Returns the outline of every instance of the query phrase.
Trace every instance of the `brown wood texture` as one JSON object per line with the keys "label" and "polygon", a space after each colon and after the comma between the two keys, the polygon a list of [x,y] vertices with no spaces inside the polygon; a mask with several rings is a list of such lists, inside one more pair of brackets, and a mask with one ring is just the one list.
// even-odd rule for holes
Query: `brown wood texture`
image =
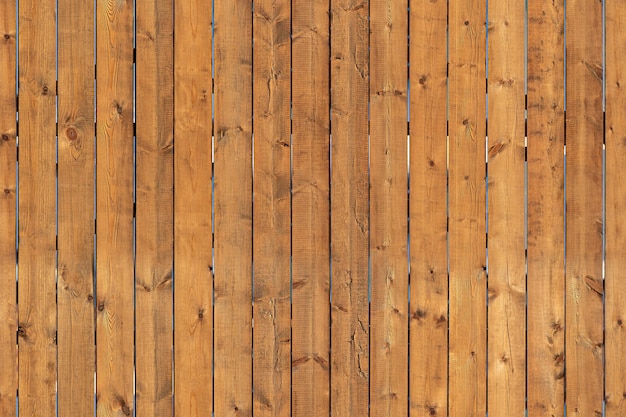
{"label": "brown wood texture", "polygon": [[602,415],[604,394],[603,373],[604,336],[603,331],[603,305],[602,246],[603,232],[602,181],[602,158],[604,133],[602,99],[603,58],[602,53],[602,4],[596,1],[582,0],[573,0],[566,3],[566,161],[566,305],[565,356],[567,373],[565,384],[567,413],[573,416]]}
{"label": "brown wood texture", "polygon": [[212,213],[212,59],[210,46],[212,41],[212,9],[210,1],[175,2],[175,42],[174,47],[175,83],[174,133],[175,137],[174,170],[175,187],[174,202],[174,274],[176,282],[174,296],[174,389],[175,395],[174,414],[193,417],[206,416],[213,408],[213,336]]}
{"label": "brown wood texture", "polygon": [[332,136],[331,149],[331,263],[332,267],[331,330],[331,415],[339,417],[367,415],[369,400],[369,279],[368,275],[369,235],[368,127],[369,30],[368,19],[369,4],[367,0],[355,2],[346,0],[331,2],[331,132]]}
{"label": "brown wood texture", "polygon": [[449,415],[483,416],[486,411],[486,265],[485,190],[485,96],[486,2],[481,0],[466,0],[450,3],[449,18],[449,250],[449,307],[450,311],[449,346]]}
{"label": "brown wood texture", "polygon": [[263,0],[254,2],[253,36],[254,42],[253,58],[254,76],[253,82],[254,180],[253,185],[254,201],[253,220],[254,298],[253,315],[255,319],[253,331],[253,412],[255,416],[289,417],[291,413],[291,283],[290,268],[291,246],[291,119],[290,111],[291,89],[291,2],[287,0]]}
{"label": "brown wood texture", "polygon": [[214,320],[214,411],[216,416],[235,415],[239,417],[250,417],[252,413],[252,197],[252,0],[236,0],[232,2],[215,2],[215,62],[214,181],[215,221]]}
{"label": "brown wood texture", "polygon": [[95,230],[94,207],[94,150],[95,146],[94,83],[95,72],[94,61],[94,3],[80,0],[59,0],[58,5],[58,215],[58,282],[57,286],[58,344],[58,415],[92,415],[94,408],[95,337],[94,306],[94,236]]}
{"label": "brown wood texture", "polygon": [[524,39],[525,0],[493,0],[488,3],[488,57],[488,172],[488,251],[489,255],[488,304],[488,410],[491,415],[502,416],[524,415],[526,407],[526,270],[525,231],[525,79],[524,69],[525,51]]}
{"label": "brown wood texture", "polygon": [[423,2],[412,0],[410,4],[410,168],[410,312],[410,413],[411,417],[426,416],[447,416],[448,406],[448,266],[447,233],[447,31],[448,2]]}
{"label": "brown wood texture", "polygon": [[330,130],[329,63],[330,55],[329,1],[292,0],[292,134],[293,169],[292,180],[292,397],[292,417],[305,417],[330,414],[329,394],[330,384],[329,359],[330,349],[330,235],[330,183]]}
{"label": "brown wood texture", "polygon": [[137,0],[136,5],[136,201],[135,296],[136,405],[139,415],[164,417],[172,415],[172,309],[173,227],[173,19],[172,1]]}
{"label": "brown wood texture", "polygon": [[406,2],[394,0],[370,0],[370,83],[369,87],[370,113],[370,236],[371,282],[370,345],[370,416],[408,416],[408,256],[408,198],[407,139],[408,15]]}
{"label": "brown wood texture", "polygon": [[19,397],[19,414],[53,416],[56,412],[57,351],[56,258],[56,85],[56,5],[54,0],[36,1],[24,0],[19,3],[19,112],[20,116],[19,145],[19,263],[18,301]]}
{"label": "brown wood texture", "polygon": [[624,353],[626,346],[626,336],[624,325],[626,318],[626,307],[622,296],[626,293],[626,262],[623,255],[626,239],[624,232],[624,213],[626,213],[626,199],[623,169],[626,163],[626,98],[622,86],[624,74],[624,52],[626,48],[626,40],[623,35],[623,26],[626,21],[626,10],[615,3],[606,3],[606,33],[605,37],[606,41],[606,117],[605,122],[606,161],[605,246],[605,291],[605,393],[606,409],[604,414],[608,417],[616,417],[626,414],[626,360]]}
{"label": "brown wood texture", "polygon": [[528,5],[528,48],[527,139],[528,185],[527,322],[527,406],[529,417],[559,415],[564,415],[565,348],[564,339],[565,314],[564,227],[564,46],[564,1],[551,2],[530,1]]}
{"label": "brown wood texture", "polygon": [[16,204],[17,192],[16,163],[17,159],[16,136],[17,131],[16,116],[16,51],[17,43],[16,20],[16,2],[3,2],[0,6],[0,64],[0,228],[3,232],[0,236],[0,293],[3,297],[0,301],[0,316],[2,320],[0,327],[0,369],[4,370],[0,375],[0,415],[9,416],[15,415],[18,383],[17,352],[17,319],[16,246]]}

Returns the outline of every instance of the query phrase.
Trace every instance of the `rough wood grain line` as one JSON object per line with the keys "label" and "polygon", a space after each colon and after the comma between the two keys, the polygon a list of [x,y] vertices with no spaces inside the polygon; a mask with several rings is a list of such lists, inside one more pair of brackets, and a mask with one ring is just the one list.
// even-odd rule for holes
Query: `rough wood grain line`
{"label": "rough wood grain line", "polygon": [[329,384],[330,314],[329,303],[330,267],[330,250],[329,231],[330,227],[329,172],[330,165],[329,120],[330,103],[329,76],[330,43],[329,34],[329,0],[292,0],[292,91],[293,113],[292,122],[293,136],[292,141],[293,163],[292,191],[292,417],[320,416],[329,414]]}
{"label": "rough wood grain line", "polygon": [[410,417],[431,416],[447,417],[448,399],[447,393],[448,377],[448,292],[447,237],[447,84],[447,24],[448,2],[426,2],[412,0],[410,4],[410,167],[410,298]]}
{"label": "rough wood grain line", "polygon": [[253,36],[254,40],[253,62],[254,70],[253,124],[254,138],[254,208],[253,213],[254,235],[254,312],[255,321],[253,332],[254,353],[253,372],[253,411],[255,416],[291,417],[291,310],[290,287],[291,227],[290,197],[291,191],[290,177],[291,131],[290,109],[291,91],[291,0],[260,0],[254,2]]}
{"label": "rough wood grain line", "polygon": [[566,164],[566,337],[566,411],[573,416],[587,416],[602,415],[604,394],[603,361],[604,346],[603,331],[602,222],[602,150],[604,133],[602,99],[602,3],[594,0],[571,0],[566,2],[566,78],[566,143],[567,147]]}
{"label": "rough wood grain line", "polygon": [[489,58],[488,67],[488,176],[489,198],[488,204],[489,258],[488,302],[488,412],[497,416],[523,416],[526,408],[526,287],[525,218],[525,76],[524,72],[525,46],[525,0],[493,0],[488,3],[488,54]]}
{"label": "rough wood grain line", "polygon": [[96,414],[100,417],[125,417],[133,414],[134,400],[134,272],[133,249],[133,41],[133,1],[99,0],[97,4],[97,61],[99,68],[96,75],[97,91],[96,215],[97,219],[96,272],[96,333],[97,349]]}
{"label": "rough wood grain line", "polygon": [[94,307],[94,156],[95,122],[94,115],[94,3],[81,0],[58,0],[58,7],[58,225],[58,287],[57,292],[58,314],[58,415],[93,415],[94,406],[95,338]]}
{"label": "rough wood grain line", "polygon": [[0,315],[3,319],[0,328],[0,366],[3,371],[0,375],[0,415],[7,416],[15,415],[18,378],[16,339],[17,327],[16,282],[15,278],[16,266],[16,200],[17,196],[16,175],[16,161],[17,157],[16,144],[16,57],[16,1],[9,1],[0,3],[0,66],[0,228],[3,232],[0,236],[0,293],[2,297],[0,304]]}
{"label": "rough wood grain line", "polygon": [[449,367],[449,415],[482,416],[486,411],[486,298],[485,159],[485,92],[486,2],[482,0],[466,0],[450,3],[449,22],[449,211],[449,250],[450,290]]}
{"label": "rough wood grain line", "polygon": [[216,416],[235,415],[239,417],[250,417],[252,413],[252,73],[252,0],[236,0],[231,2],[215,2],[215,59],[214,182],[215,220],[214,333],[214,412]]}
{"label": "rough wood grain line", "polygon": [[623,294],[626,294],[626,262],[623,256],[623,249],[626,245],[626,235],[624,231],[626,207],[626,199],[623,169],[626,163],[626,97],[623,90],[624,64],[626,45],[626,40],[623,35],[623,28],[626,21],[626,10],[613,2],[607,2],[605,6],[606,44],[606,121],[605,131],[606,151],[606,209],[605,284],[606,293],[605,300],[605,342],[606,346],[605,369],[606,417],[618,417],[626,414],[626,359],[624,353],[626,346],[626,336],[624,322],[626,318],[626,307],[623,301]]}
{"label": "rough wood grain line", "polygon": [[370,241],[369,245],[372,270],[370,344],[370,416],[408,416],[408,260],[407,256],[408,216],[407,191],[408,187],[407,146],[408,13],[406,1],[394,0],[370,0],[370,116]]}
{"label": "rough wood grain line", "polygon": [[176,280],[176,290],[174,294],[174,384],[175,400],[174,415],[200,417],[211,413],[213,406],[213,367],[212,244],[212,71],[211,45],[212,41],[212,3],[207,0],[175,2],[175,37],[174,54],[175,76],[175,107],[174,111],[176,150],[174,154],[174,178],[175,182],[174,207],[175,222],[174,237],[174,269]]}
{"label": "rough wood grain line", "polygon": [[334,417],[368,416],[369,390],[369,311],[368,288],[369,222],[368,140],[368,110],[369,48],[368,1],[339,0],[331,2],[331,127],[332,131],[331,162],[331,248],[332,270],[331,329],[331,412]]}
{"label": "rough wood grain line", "polygon": [[135,282],[136,404],[138,415],[164,417],[172,415],[172,300],[173,230],[173,19],[172,1],[137,0],[136,5],[136,229],[136,265]]}
{"label": "rough wood grain line", "polygon": [[527,343],[527,404],[529,417],[550,416],[564,415],[564,291],[565,287],[564,254],[564,162],[563,154],[564,136],[564,32],[564,1],[547,2],[534,0],[528,3],[528,82],[527,112],[528,208]]}
{"label": "rough wood grain line", "polygon": [[18,329],[19,359],[19,413],[23,415],[54,416],[56,411],[57,349],[56,342],[57,338],[56,279],[55,275],[56,261],[56,126],[56,0],[21,0],[19,6],[19,112],[20,116],[19,149],[19,248],[20,254],[18,271],[19,277]]}

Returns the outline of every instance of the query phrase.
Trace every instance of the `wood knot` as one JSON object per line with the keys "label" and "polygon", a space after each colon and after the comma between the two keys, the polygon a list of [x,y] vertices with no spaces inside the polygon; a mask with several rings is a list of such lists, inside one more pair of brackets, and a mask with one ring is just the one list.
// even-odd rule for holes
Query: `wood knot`
{"label": "wood knot", "polygon": [[419,79],[419,81],[418,81],[420,85],[425,85],[427,80],[427,79],[426,75],[422,75]]}
{"label": "wood knot", "polygon": [[198,317],[201,321],[204,317],[204,314],[205,310],[206,309],[202,308],[200,309],[199,309],[198,313]]}
{"label": "wood knot", "polygon": [[464,119],[462,123],[462,124],[466,126],[468,125],[469,121],[468,119]]}
{"label": "wood knot", "polygon": [[430,406],[429,409],[429,414],[430,416],[434,416],[437,415],[437,412],[435,407],[434,406]]}
{"label": "wood knot", "polygon": [[18,328],[17,333],[18,337],[25,338],[26,338],[26,331],[24,327],[25,326],[20,325]]}
{"label": "wood knot", "polygon": [[5,40],[8,40],[12,37],[8,34],[5,34],[4,37]]}
{"label": "wood knot", "polygon": [[88,302],[92,302],[93,300],[93,294],[92,296],[91,294],[87,296],[87,298]]}
{"label": "wood knot", "polygon": [[3,141],[7,141],[9,140],[9,136],[5,134],[2,134],[2,139]]}
{"label": "wood knot", "polygon": [[4,189],[4,194],[8,194],[7,195],[11,193],[12,192],[8,189]]}
{"label": "wood knot", "polygon": [[105,306],[104,303],[105,302],[100,302],[97,307],[97,310],[100,312],[104,311]]}
{"label": "wood knot", "polygon": [[429,159],[429,163],[428,161],[429,166],[433,167],[435,164],[435,162],[431,159]]}
{"label": "wood knot", "polygon": [[49,89],[47,85],[44,85],[42,89],[42,95],[46,96],[47,94],[48,96],[49,90]]}
{"label": "wood knot", "polygon": [[69,127],[66,131],[66,135],[69,140],[72,141],[76,140],[78,136],[78,134],[75,128],[71,127]]}
{"label": "wood knot", "polygon": [[465,26],[468,26],[469,25],[469,21],[467,20],[465,20],[464,23]]}
{"label": "wood knot", "polygon": [[622,319],[618,319],[617,322],[618,326],[622,326],[623,325],[623,321]]}
{"label": "wood knot", "polygon": [[126,405],[123,405],[122,408],[122,413],[123,411],[124,415],[128,415],[127,416],[131,414],[130,408]]}

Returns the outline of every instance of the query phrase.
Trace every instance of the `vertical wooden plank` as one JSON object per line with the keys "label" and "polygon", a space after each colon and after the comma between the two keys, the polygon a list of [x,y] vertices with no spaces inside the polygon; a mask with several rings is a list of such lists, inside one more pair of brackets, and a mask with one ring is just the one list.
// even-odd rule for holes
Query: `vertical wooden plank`
{"label": "vertical wooden plank", "polygon": [[603,288],[602,265],[602,228],[603,224],[602,201],[602,150],[604,133],[602,99],[602,2],[590,0],[572,0],[566,2],[566,133],[566,337],[566,406],[568,414],[586,416],[601,415],[603,411],[604,386],[603,381]]}
{"label": "vertical wooden plank", "polygon": [[174,242],[174,270],[176,281],[176,290],[174,294],[174,369],[175,415],[198,417],[210,414],[213,407],[212,353],[213,349],[212,262],[212,61],[211,53],[212,35],[212,2],[205,0],[197,2],[179,1],[175,3],[175,37],[174,54],[175,76],[175,107],[174,111],[176,150],[174,154],[175,179],[174,210],[175,217]]}
{"label": "vertical wooden plank", "polygon": [[290,103],[291,99],[291,0],[260,0],[254,2],[253,36],[254,40],[253,62],[254,72],[253,104],[254,158],[254,205],[253,216],[254,302],[253,313],[255,320],[253,331],[254,356],[253,367],[253,411],[255,416],[276,416],[289,417],[291,413],[291,310],[290,287],[291,227],[290,197],[291,191],[290,155],[291,137]]}
{"label": "vertical wooden plank", "polygon": [[134,414],[134,313],[133,205],[133,134],[133,1],[98,0],[97,5],[97,97],[96,212],[96,271],[97,275],[96,290],[97,301],[96,305],[97,375],[96,387],[97,415],[121,417]]}
{"label": "vertical wooden plank", "polygon": [[408,17],[407,2],[400,0],[372,0],[370,4],[370,53],[371,61],[369,93],[370,99],[370,202],[371,228],[369,244],[372,270],[371,307],[370,372],[370,416],[408,416],[408,277],[407,238],[408,234],[407,175],[407,145]]}
{"label": "vertical wooden plank", "polygon": [[339,417],[368,415],[369,391],[369,302],[368,298],[369,212],[368,146],[368,114],[369,42],[368,1],[339,0],[331,2],[331,149],[331,262],[332,285],[331,308],[331,415]]}
{"label": "vertical wooden plank", "polygon": [[136,404],[138,416],[172,416],[172,277],[173,255],[173,10],[172,1],[137,0],[136,5],[136,242],[135,298],[136,302],[135,321],[136,365]]}
{"label": "vertical wooden plank", "polygon": [[489,189],[488,214],[489,281],[488,279],[488,412],[493,415],[524,415],[526,407],[526,290],[525,213],[525,78],[524,70],[525,46],[525,0],[493,0],[488,2],[488,58],[488,185]]}
{"label": "vertical wooden plank", "polygon": [[0,375],[0,415],[8,416],[15,415],[18,376],[16,340],[17,325],[16,284],[15,278],[16,264],[16,165],[17,154],[16,145],[16,38],[16,1],[9,1],[0,3],[0,66],[0,228],[3,232],[0,237],[0,315],[3,319],[0,331],[0,368],[4,370]]}
{"label": "vertical wooden plank", "polygon": [[292,99],[293,113],[292,120],[293,138],[292,142],[293,162],[292,193],[292,407],[292,417],[308,417],[312,415],[328,415],[330,411],[329,395],[330,311],[329,305],[330,267],[330,205],[329,182],[330,168],[329,115],[330,111],[329,68],[330,51],[329,24],[329,0],[292,0]]}
{"label": "vertical wooden plank", "polygon": [[410,417],[429,416],[447,416],[448,400],[448,280],[447,223],[447,32],[448,2],[410,1],[410,200],[409,204],[410,216],[410,407]]}
{"label": "vertical wooden plank", "polygon": [[485,186],[485,53],[486,42],[485,23],[486,3],[482,0],[466,0],[450,3],[449,22],[450,39],[449,62],[449,260],[450,280],[449,379],[449,415],[483,416],[486,411],[486,271]]}
{"label": "vertical wooden plank", "polygon": [[215,79],[214,162],[215,228],[214,325],[214,412],[216,416],[236,415],[241,417],[252,416],[252,190],[252,0],[236,0],[232,2],[215,1]]}
{"label": "vertical wooden plank", "polygon": [[565,322],[564,297],[565,282],[564,259],[564,161],[563,153],[564,137],[564,1],[545,2],[538,0],[528,2],[528,63],[527,132],[528,190],[527,319],[527,404],[529,417],[564,415],[564,326]]}
{"label": "vertical wooden plank", "polygon": [[626,346],[626,336],[624,324],[626,317],[626,307],[623,302],[623,296],[626,292],[626,262],[623,256],[623,249],[626,245],[626,234],[624,234],[624,214],[626,210],[626,199],[623,169],[626,163],[626,97],[623,90],[624,64],[626,45],[626,40],[623,35],[623,28],[626,21],[626,10],[613,2],[607,2],[605,6],[606,44],[606,121],[605,131],[606,151],[606,240],[605,247],[606,265],[605,290],[605,339],[606,347],[605,370],[605,383],[606,417],[616,417],[626,414],[626,359],[624,353]]}
{"label": "vertical wooden plank", "polygon": [[81,0],[58,0],[58,103],[59,107],[58,120],[58,287],[57,295],[58,309],[58,413],[62,415],[93,415],[94,405],[95,341],[94,300],[94,149],[95,128],[94,109],[94,3]]}
{"label": "vertical wooden plank", "polygon": [[56,0],[22,0],[19,4],[19,107],[20,122],[19,143],[19,249],[18,283],[19,299],[18,305],[19,381],[19,414],[51,416],[56,414],[57,340],[56,278],[56,136]]}

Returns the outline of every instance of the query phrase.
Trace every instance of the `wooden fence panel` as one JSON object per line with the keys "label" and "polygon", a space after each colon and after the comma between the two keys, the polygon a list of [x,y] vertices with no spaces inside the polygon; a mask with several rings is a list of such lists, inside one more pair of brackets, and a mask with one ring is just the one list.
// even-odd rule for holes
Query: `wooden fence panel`
{"label": "wooden fence panel", "polygon": [[528,78],[527,117],[528,203],[527,315],[527,404],[529,417],[551,415],[564,415],[565,318],[564,222],[564,89],[564,1],[551,2],[531,1],[528,6]]}
{"label": "wooden fence panel", "polygon": [[601,415],[603,411],[604,386],[603,375],[604,334],[603,329],[603,298],[602,253],[603,226],[602,183],[603,122],[602,93],[603,86],[602,29],[602,2],[583,0],[571,0],[566,2],[566,142],[566,350],[566,410],[568,414],[584,416]]}

